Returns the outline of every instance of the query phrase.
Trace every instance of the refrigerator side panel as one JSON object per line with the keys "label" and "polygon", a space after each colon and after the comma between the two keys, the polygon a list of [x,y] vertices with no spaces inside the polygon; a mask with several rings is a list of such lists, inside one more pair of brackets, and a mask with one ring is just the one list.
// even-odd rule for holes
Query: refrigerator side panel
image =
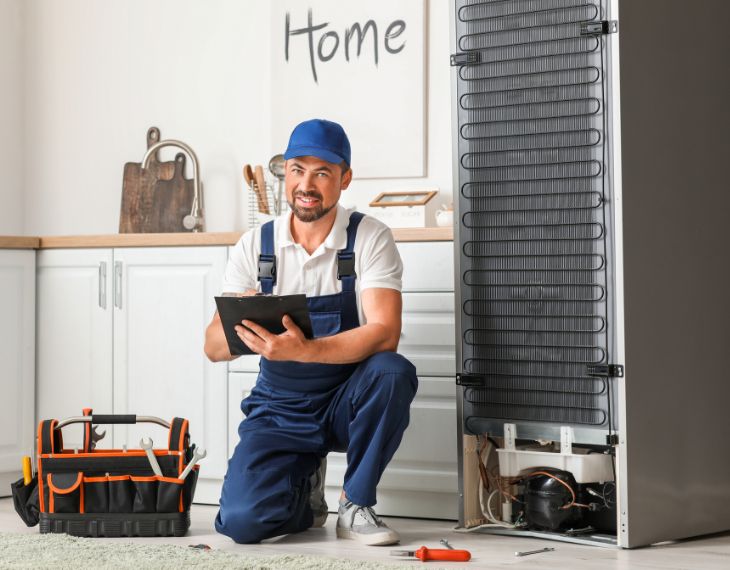
{"label": "refrigerator side panel", "polygon": [[623,214],[623,270],[625,326],[625,398],[621,422],[626,445],[619,462],[623,497],[621,543],[629,547],[730,530],[730,486],[726,483],[730,470],[728,404],[730,400],[730,379],[726,356],[730,342],[728,319],[730,312],[728,246],[728,217],[730,198],[727,169],[730,158],[730,74],[728,70],[727,22],[730,17],[730,4],[724,0],[707,0],[689,3],[682,0],[620,0],[621,163]]}

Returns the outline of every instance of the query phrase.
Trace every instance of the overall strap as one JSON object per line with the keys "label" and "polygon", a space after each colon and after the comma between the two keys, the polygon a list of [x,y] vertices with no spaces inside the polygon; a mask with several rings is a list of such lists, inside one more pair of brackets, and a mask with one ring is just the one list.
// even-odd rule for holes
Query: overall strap
{"label": "overall strap", "polygon": [[337,263],[338,279],[342,281],[342,292],[350,291],[355,292],[355,283],[357,276],[355,272],[355,262],[354,245],[358,227],[365,214],[358,212],[352,212],[347,229],[347,243],[346,247],[338,252],[337,257]]}
{"label": "overall strap", "polygon": [[276,257],[274,253],[274,221],[272,220],[262,225],[261,230],[261,251],[258,262],[258,279],[261,283],[262,291],[265,294],[273,294],[273,287],[276,283]]}

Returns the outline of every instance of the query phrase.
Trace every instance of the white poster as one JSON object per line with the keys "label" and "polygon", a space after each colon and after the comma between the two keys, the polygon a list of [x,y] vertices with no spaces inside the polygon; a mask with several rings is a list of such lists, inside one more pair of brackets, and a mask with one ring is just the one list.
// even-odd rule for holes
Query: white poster
{"label": "white poster", "polygon": [[370,0],[366,2],[337,0],[277,0],[272,7],[272,133],[275,150],[284,151],[292,128],[301,121],[313,118],[323,118],[341,123],[351,141],[353,174],[357,178],[425,177],[425,25],[423,0]]}

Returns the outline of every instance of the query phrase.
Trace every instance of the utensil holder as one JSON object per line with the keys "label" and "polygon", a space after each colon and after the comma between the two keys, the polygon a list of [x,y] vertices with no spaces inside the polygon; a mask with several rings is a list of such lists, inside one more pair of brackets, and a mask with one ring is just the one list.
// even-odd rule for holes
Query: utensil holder
{"label": "utensil holder", "polygon": [[247,219],[248,229],[254,228],[288,211],[289,209],[286,199],[282,181],[281,198],[279,202],[278,197],[278,181],[274,182],[266,181],[265,183],[267,200],[271,208],[271,214],[263,214],[258,211],[258,205],[255,193],[251,187],[246,186],[246,191],[248,196],[247,211]]}

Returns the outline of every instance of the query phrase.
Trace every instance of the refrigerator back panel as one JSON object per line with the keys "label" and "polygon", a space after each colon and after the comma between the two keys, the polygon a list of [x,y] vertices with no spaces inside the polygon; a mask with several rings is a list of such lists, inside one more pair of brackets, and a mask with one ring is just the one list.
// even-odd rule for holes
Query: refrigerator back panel
{"label": "refrigerator back panel", "polygon": [[601,0],[537,0],[455,1],[458,128],[460,242],[459,273],[461,292],[461,370],[469,379],[464,391],[464,426],[467,433],[480,433],[504,422],[523,423],[545,423],[607,429],[609,425],[609,379],[589,375],[589,367],[609,363],[608,314],[607,196],[604,91],[604,44]]}

